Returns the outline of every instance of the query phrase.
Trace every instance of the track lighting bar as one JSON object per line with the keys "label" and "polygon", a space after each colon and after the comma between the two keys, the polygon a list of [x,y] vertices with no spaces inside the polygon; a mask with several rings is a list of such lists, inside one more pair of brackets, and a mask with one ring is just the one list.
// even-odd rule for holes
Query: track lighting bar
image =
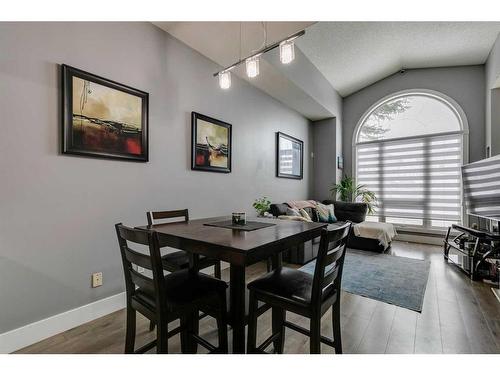
{"label": "track lighting bar", "polygon": [[246,57],[241,59],[229,66],[213,74],[214,78],[215,77],[222,73],[228,72],[233,69],[237,66],[243,63],[248,59],[255,58],[280,46],[281,43],[286,42],[290,42],[304,35],[306,30],[302,30],[268,46],[263,48],[260,50]]}

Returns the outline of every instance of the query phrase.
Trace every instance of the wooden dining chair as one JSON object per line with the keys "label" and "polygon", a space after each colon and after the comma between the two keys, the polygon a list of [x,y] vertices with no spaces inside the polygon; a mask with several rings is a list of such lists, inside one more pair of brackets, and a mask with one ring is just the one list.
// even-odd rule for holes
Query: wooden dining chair
{"label": "wooden dining chair", "polygon": [[[342,274],[348,236],[352,225],[348,223],[335,229],[323,229],[315,267],[314,275],[299,270],[283,267],[279,267],[247,285],[250,292],[250,304],[247,349],[247,353],[265,353],[265,349],[273,342],[276,353],[283,353],[286,327],[310,337],[310,353],[320,353],[320,344],[324,343],[335,348],[335,354],[342,354],[342,348],[340,322],[340,290]],[[273,324],[272,335],[257,347],[256,339],[257,325],[257,318],[266,308],[258,307],[258,302],[263,302],[267,308],[273,307]],[[332,307],[333,340],[321,335],[321,317]],[[286,320],[286,310],[310,319],[310,326],[309,330]]]}
{"label": "wooden dining chair", "polygon": [[[164,275],[160,253],[160,248],[157,232],[130,228],[120,224],[115,224],[123,265],[125,278],[127,307],[125,353],[144,353],[156,346],[158,353],[168,353],[168,339],[176,334],[181,333],[181,346],[182,352],[195,352],[198,343],[213,353],[228,353],[226,309],[226,293],[227,283],[191,269],[186,269]],[[139,312],[157,325],[157,339],[135,350],[136,312]],[[199,336],[195,330],[197,326],[199,310],[217,319],[218,335],[218,348]],[[131,248],[131,244],[148,246],[148,254],[141,253]],[[170,331],[167,323],[180,319],[180,326]],[[137,271],[134,266],[142,267],[151,272],[151,277]]]}
{"label": "wooden dining chair", "polygon": [[[162,256],[163,268],[170,272],[178,271],[179,270],[189,268],[190,263],[188,253],[179,249],[178,251],[170,252]],[[148,225],[151,226],[156,224],[160,224],[160,220],[175,219],[181,218],[185,221],[189,221],[189,214],[188,209],[180,209],[182,210],[160,211],[153,211],[147,212],[147,217]],[[212,259],[200,255],[198,267],[202,269],[214,266],[214,276],[219,279],[221,279],[221,261]]]}
{"label": "wooden dining chair", "polygon": [[[185,222],[189,221],[189,213],[188,209],[179,209],[181,210],[157,211],[151,211],[146,213],[148,224],[150,227],[156,224],[160,224],[165,220],[169,220],[169,222],[179,222],[178,218]],[[190,264],[189,254],[182,250],[175,250],[177,251],[169,252],[162,256],[162,263],[163,267],[166,271],[173,272],[189,268]],[[199,270],[214,266],[214,276],[219,279],[221,279],[221,261],[210,259],[202,255],[199,255],[197,266]],[[155,326],[154,322],[151,322],[149,328],[150,331],[154,330]],[[206,317],[206,314],[201,314],[200,318]]]}

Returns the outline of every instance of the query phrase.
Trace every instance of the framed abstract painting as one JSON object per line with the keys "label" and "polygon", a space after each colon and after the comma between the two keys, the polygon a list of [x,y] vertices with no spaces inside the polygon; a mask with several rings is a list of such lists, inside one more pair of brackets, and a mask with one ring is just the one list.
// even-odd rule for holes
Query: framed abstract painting
{"label": "framed abstract painting", "polygon": [[281,178],[302,179],[303,177],[303,141],[280,132],[276,132],[276,176]]}
{"label": "framed abstract painting", "polygon": [[231,173],[232,131],[232,125],[196,112],[192,112],[191,121],[192,128],[191,165],[191,170],[197,170],[226,173]]}
{"label": "framed abstract painting", "polygon": [[66,65],[62,65],[63,116],[62,123],[62,153],[84,156],[148,162],[148,93],[124,85]]}

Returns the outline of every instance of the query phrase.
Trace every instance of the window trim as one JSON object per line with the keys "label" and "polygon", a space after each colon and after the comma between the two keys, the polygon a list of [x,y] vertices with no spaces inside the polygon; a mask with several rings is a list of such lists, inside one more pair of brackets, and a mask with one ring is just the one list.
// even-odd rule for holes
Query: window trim
{"label": "window trim", "polygon": [[[458,120],[461,129],[457,131],[435,133],[423,135],[393,138],[386,139],[389,141],[402,139],[421,138],[429,136],[452,134],[461,134],[462,138],[462,164],[469,163],[469,127],[467,117],[461,106],[453,99],[445,94],[434,90],[424,89],[408,89],[406,90],[398,91],[385,96],[374,103],[365,111],[357,123],[353,133],[351,150],[352,152],[352,176],[357,179],[357,145],[383,142],[387,140],[378,140],[358,142],[359,133],[363,124],[370,115],[380,106],[387,102],[401,97],[410,96],[424,96],[433,98],[448,106],[455,114]],[[461,180],[460,184],[462,212],[462,220],[464,225],[468,225],[468,219],[463,202],[463,187]],[[422,230],[422,227],[413,227],[410,225],[404,225],[404,229],[414,229],[415,231]],[[433,228],[424,228],[430,230]]]}

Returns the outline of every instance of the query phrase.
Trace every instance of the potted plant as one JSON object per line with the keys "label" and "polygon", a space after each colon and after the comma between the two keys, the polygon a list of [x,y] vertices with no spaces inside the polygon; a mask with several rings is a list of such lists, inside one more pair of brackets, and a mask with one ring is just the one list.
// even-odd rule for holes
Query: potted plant
{"label": "potted plant", "polygon": [[360,184],[356,184],[353,178],[345,175],[339,183],[333,184],[330,191],[335,200],[338,194],[340,200],[344,202],[355,202],[359,197],[362,203],[366,203],[368,207],[368,213],[371,214],[375,213],[376,198],[375,194],[367,189],[365,185]]}
{"label": "potted plant", "polygon": [[264,216],[265,213],[269,211],[271,203],[271,202],[265,195],[264,197],[256,199],[252,205],[256,210],[259,216]]}

